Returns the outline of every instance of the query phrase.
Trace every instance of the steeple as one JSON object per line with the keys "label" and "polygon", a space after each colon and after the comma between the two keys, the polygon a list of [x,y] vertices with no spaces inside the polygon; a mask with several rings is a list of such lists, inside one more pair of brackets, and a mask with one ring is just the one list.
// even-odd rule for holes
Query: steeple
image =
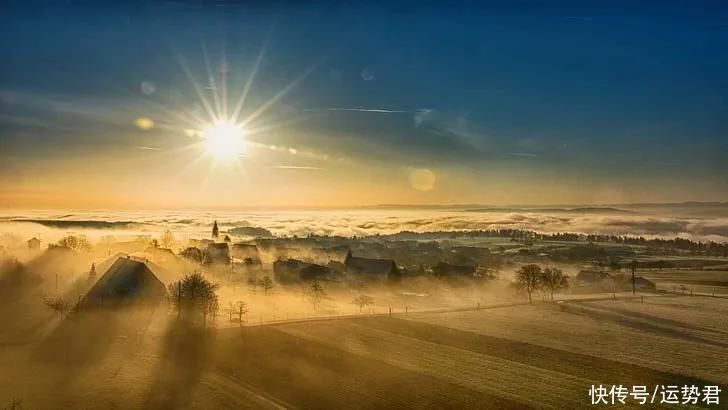
{"label": "steeple", "polygon": [[213,239],[217,239],[219,235],[219,231],[217,223],[217,221],[214,221],[214,223],[212,231],[212,237]]}

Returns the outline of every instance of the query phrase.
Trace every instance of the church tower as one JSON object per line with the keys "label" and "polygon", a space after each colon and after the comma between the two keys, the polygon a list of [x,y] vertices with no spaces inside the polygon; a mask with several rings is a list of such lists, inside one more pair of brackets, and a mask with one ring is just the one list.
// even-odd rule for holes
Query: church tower
{"label": "church tower", "polygon": [[217,226],[217,221],[214,221],[214,223],[212,231],[212,238],[214,239],[218,239],[219,233],[218,224]]}

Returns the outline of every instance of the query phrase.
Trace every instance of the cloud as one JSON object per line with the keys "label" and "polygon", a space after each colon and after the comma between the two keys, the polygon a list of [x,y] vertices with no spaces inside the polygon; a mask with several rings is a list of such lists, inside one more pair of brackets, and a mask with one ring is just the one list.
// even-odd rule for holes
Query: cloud
{"label": "cloud", "polygon": [[160,150],[160,148],[159,147],[149,146],[137,146],[138,149],[143,150]]}

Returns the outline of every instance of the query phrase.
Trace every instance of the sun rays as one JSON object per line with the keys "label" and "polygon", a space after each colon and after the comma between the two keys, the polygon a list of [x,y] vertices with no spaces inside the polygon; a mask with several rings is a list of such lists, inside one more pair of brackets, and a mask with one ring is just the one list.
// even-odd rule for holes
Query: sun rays
{"label": "sun rays", "polygon": [[[164,153],[172,157],[192,152],[193,157],[186,161],[180,173],[185,172],[202,161],[209,163],[207,174],[203,176],[203,181],[208,179],[215,169],[221,166],[234,168],[240,173],[246,173],[243,161],[250,162],[252,156],[262,154],[261,147],[267,148],[268,144],[251,140],[252,136],[261,135],[282,127],[286,127],[312,116],[308,114],[270,121],[266,114],[302,81],[314,71],[316,64],[303,71],[278,91],[268,92],[270,98],[254,106],[249,106],[250,97],[255,87],[256,78],[260,72],[266,54],[267,41],[254,58],[246,77],[235,78],[236,73],[223,50],[218,64],[212,64],[207,48],[203,44],[201,66],[204,73],[201,77],[196,76],[191,64],[181,55],[177,54],[177,60],[196,98],[188,102],[185,107],[180,107],[178,101],[174,106],[157,101],[152,101],[161,115],[154,121],[162,129],[177,132],[190,142]],[[240,88],[236,90],[234,84],[238,84]]]}

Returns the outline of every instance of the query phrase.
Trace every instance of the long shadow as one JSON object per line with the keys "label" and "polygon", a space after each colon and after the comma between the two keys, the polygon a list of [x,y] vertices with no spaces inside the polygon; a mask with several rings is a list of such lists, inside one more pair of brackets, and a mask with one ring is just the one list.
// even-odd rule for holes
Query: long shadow
{"label": "long shadow", "polygon": [[184,408],[189,405],[195,387],[198,383],[207,364],[210,349],[215,337],[214,331],[186,321],[174,320],[168,324],[160,349],[162,359],[159,369],[153,377],[151,387],[145,403],[145,408],[158,409],[171,409]]}
{"label": "long shadow", "polygon": [[[416,321],[399,319],[377,319],[363,318],[355,320],[360,324],[393,333],[478,353],[494,356],[540,368],[556,371],[603,383],[630,385],[690,385],[703,386],[716,384],[715,382],[689,376],[662,371],[638,365],[577,353],[466,331]],[[585,386],[585,392],[590,386]]]}
{"label": "long shadow", "polygon": [[31,356],[32,360],[46,366],[50,366],[49,370],[56,370],[59,376],[56,388],[63,390],[83,374],[105,359],[116,342],[129,343],[133,336],[146,329],[152,319],[152,315],[157,306],[150,306],[140,307],[133,307],[119,308],[118,310],[104,309],[80,311],[64,318],[48,337],[36,346]]}
{"label": "long shadow", "polygon": [[313,341],[302,339],[271,326],[225,330],[220,333],[216,342],[214,366],[216,370],[233,380],[238,380],[272,397],[273,401],[303,408],[495,408],[501,409],[528,408],[525,404],[471,389],[434,377],[388,364],[382,361],[358,355]]}
{"label": "long shadow", "polygon": [[672,328],[644,322],[644,321],[628,317],[615,313],[613,313],[595,308],[565,303],[558,306],[562,312],[564,312],[588,317],[602,321],[606,321],[620,325],[642,331],[647,331],[659,335],[666,336],[686,341],[715,346],[717,347],[728,348],[728,344],[700,337]]}
{"label": "long shadow", "polygon": [[[722,334],[728,333],[713,328],[709,328],[698,326],[675,320],[626,309],[615,307],[599,305],[584,304],[590,308],[603,311],[616,313],[627,316],[648,321],[652,323],[657,323],[668,326],[679,327],[691,330]],[[570,303],[577,304],[581,304],[579,301]]]}

